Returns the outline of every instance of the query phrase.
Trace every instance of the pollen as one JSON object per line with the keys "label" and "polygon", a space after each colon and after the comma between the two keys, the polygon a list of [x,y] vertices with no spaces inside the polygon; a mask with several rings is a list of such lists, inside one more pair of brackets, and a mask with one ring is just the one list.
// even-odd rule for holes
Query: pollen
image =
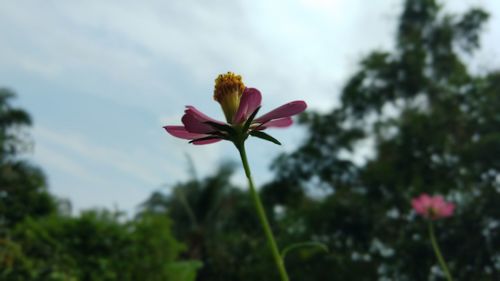
{"label": "pollen", "polygon": [[245,87],[242,80],[242,77],[231,72],[227,72],[227,74],[221,74],[216,78],[215,83],[214,95],[214,99],[219,102],[223,99],[227,98],[227,96],[231,96],[237,94],[239,99],[243,92]]}
{"label": "pollen", "polygon": [[237,111],[239,106],[241,97],[245,89],[245,87],[242,81],[242,77],[231,72],[227,72],[226,74],[221,74],[215,79],[214,99],[220,104],[225,116],[228,123],[233,123],[233,118]]}

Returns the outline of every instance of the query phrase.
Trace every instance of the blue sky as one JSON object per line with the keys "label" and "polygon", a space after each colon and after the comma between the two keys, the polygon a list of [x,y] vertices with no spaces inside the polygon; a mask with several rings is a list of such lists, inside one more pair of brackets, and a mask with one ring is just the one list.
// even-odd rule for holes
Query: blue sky
{"label": "blue sky", "polygon": [[[233,71],[243,75],[246,86],[258,87],[263,94],[263,112],[292,100],[303,99],[315,110],[328,110],[337,104],[337,96],[346,78],[355,71],[358,60],[373,49],[391,49],[401,1],[391,0],[358,1],[338,0],[267,1],[263,0],[243,1],[155,1],[14,1],[0,0],[0,86],[8,87],[20,94],[16,104],[28,110],[34,118],[35,124],[31,134],[35,142],[34,151],[29,157],[46,171],[51,191],[58,196],[71,199],[75,211],[95,207],[119,208],[129,213],[153,191],[188,178],[186,154],[192,157],[200,176],[212,172],[222,160],[236,159],[237,154],[228,142],[195,147],[165,134],[161,127],[166,124],[179,124],[184,105],[194,105],[213,117],[224,119],[219,107],[212,99],[213,81],[220,72]],[[486,29],[482,51],[470,60],[479,72],[499,65],[500,26],[498,1],[471,1],[449,1],[448,10],[461,11],[476,2],[494,13]],[[293,150],[302,140],[302,130],[296,127],[289,130],[271,132],[285,144],[281,147],[255,140],[249,142],[250,159],[257,183],[261,184],[270,178],[269,164],[272,158],[281,152]],[[240,168],[233,181],[243,184],[244,178]]]}

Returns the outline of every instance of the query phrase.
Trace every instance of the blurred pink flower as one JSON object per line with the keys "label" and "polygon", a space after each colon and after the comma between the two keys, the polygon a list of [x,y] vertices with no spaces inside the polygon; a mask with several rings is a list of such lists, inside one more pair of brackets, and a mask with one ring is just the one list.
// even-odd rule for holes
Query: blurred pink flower
{"label": "blurred pink flower", "polygon": [[187,106],[184,114],[181,120],[183,124],[178,126],[172,125],[168,125],[163,127],[168,133],[176,137],[189,140],[196,145],[201,145],[213,143],[223,140],[238,142],[245,139],[250,135],[265,139],[279,144],[279,142],[270,136],[260,131],[270,127],[282,128],[290,126],[293,122],[291,116],[295,115],[304,111],[308,105],[303,101],[293,101],[283,105],[257,118],[255,116],[260,108],[262,99],[261,94],[258,89],[245,87],[240,76],[229,72],[227,74],[219,75],[215,82],[214,99],[219,102],[226,118],[227,123],[213,119],[204,114],[192,106]]}
{"label": "blurred pink flower", "polygon": [[424,193],[417,197],[412,200],[412,206],[416,213],[421,215],[426,218],[433,220],[435,220],[452,216],[455,208],[454,204],[445,201],[442,196],[438,195],[434,196],[430,196]]}

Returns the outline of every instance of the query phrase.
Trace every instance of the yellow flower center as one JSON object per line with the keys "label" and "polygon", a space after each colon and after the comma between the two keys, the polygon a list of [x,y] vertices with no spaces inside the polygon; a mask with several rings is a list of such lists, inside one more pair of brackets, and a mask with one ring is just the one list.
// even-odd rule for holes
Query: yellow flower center
{"label": "yellow flower center", "polygon": [[240,99],[242,95],[245,88],[240,75],[237,75],[231,72],[226,73],[228,74],[221,74],[215,79],[214,100],[219,102],[224,113],[228,123],[232,123],[233,118],[237,111],[240,103]]}

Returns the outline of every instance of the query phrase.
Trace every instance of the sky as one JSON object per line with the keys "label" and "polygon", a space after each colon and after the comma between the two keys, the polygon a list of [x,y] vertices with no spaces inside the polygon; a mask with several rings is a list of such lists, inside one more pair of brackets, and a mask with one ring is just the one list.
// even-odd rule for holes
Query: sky
{"label": "sky", "polygon": [[[259,88],[263,96],[263,113],[291,100],[306,100],[310,110],[327,111],[338,105],[338,95],[347,78],[356,70],[358,61],[372,50],[391,50],[402,1],[390,0],[281,0],[223,1],[219,0],[147,1],[50,1],[0,0],[0,87],[8,87],[19,94],[14,104],[27,110],[35,121],[30,135],[36,145],[28,157],[46,172],[51,193],[71,201],[75,213],[88,208],[116,208],[131,214],[153,191],[160,190],[167,192],[172,185],[189,178],[187,156],[191,157],[199,175],[204,176],[213,172],[222,161],[239,159],[231,143],[223,142],[206,146],[194,146],[166,134],[161,126],[179,124],[185,105],[193,105],[212,117],[224,119],[219,105],[212,100],[214,80],[218,74],[232,71],[242,75],[246,86]],[[492,16],[485,30],[481,51],[470,60],[476,70],[487,70],[499,66],[500,22],[500,2],[493,0],[475,1],[445,1],[446,10],[458,12],[477,4],[491,12]],[[247,142],[249,158],[257,184],[263,184],[273,176],[268,166],[274,157],[297,147],[303,139],[304,128],[295,127],[285,130],[275,130],[269,132],[282,141],[283,147],[253,139]],[[239,167],[232,181],[244,186],[243,170]]]}

